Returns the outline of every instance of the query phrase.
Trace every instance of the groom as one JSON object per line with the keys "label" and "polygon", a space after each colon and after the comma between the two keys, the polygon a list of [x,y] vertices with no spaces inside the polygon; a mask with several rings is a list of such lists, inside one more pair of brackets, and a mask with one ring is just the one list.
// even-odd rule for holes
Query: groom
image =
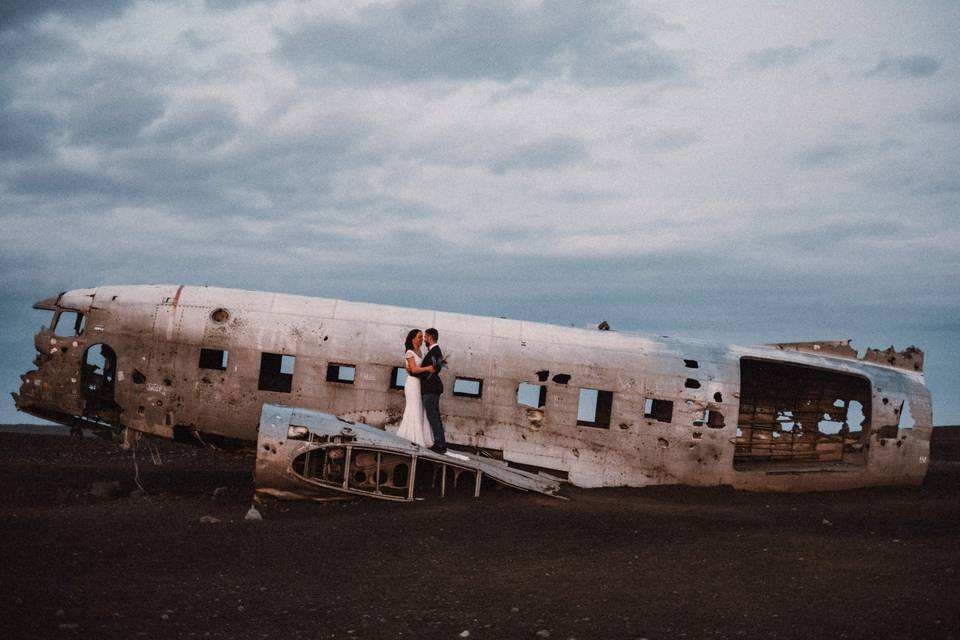
{"label": "groom", "polygon": [[420,365],[425,367],[432,366],[434,371],[423,375],[421,382],[421,389],[422,401],[432,432],[434,443],[430,449],[438,453],[445,453],[447,449],[443,425],[440,414],[440,396],[443,391],[443,384],[440,378],[439,373],[444,364],[444,358],[438,343],[438,331],[434,328],[428,328],[424,333],[424,340],[429,348]]}

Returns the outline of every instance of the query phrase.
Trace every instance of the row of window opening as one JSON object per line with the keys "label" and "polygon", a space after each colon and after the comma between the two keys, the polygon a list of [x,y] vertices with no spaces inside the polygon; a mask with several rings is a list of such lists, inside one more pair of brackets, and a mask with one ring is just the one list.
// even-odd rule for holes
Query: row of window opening
{"label": "row of window opening", "polygon": [[[292,389],[292,380],[295,367],[296,355],[265,353],[261,353],[261,360],[257,390],[290,393]],[[215,349],[201,348],[198,366],[203,369],[224,371],[229,367],[229,351]],[[325,380],[331,382],[354,384],[356,380],[356,365],[332,362],[327,365]],[[478,378],[456,377],[453,389],[454,396],[478,398],[482,397],[483,380]],[[391,375],[390,388],[400,390],[404,388],[408,375],[404,367],[394,367]]]}
{"label": "row of window opening", "polygon": [[[611,422],[613,395],[613,391],[581,387],[578,402],[577,425],[598,428],[609,428]],[[540,409],[546,407],[547,386],[527,383],[521,383],[518,388],[518,404],[535,409]],[[644,417],[656,421],[670,423],[673,419],[673,401],[655,398],[646,398],[644,406]]]}
{"label": "row of window opening", "polygon": [[[613,398],[613,391],[581,387],[578,400],[577,425],[596,428],[609,428],[611,422]],[[261,354],[258,390],[285,393],[291,392],[296,357],[291,355],[266,353]],[[518,385],[516,398],[519,405],[532,409],[541,409],[546,406],[547,386],[523,382]],[[668,423],[673,421],[673,401],[647,397],[644,407],[644,418]],[[200,348],[199,368],[224,371],[228,368],[229,354],[224,350]],[[483,393],[483,379],[456,376],[452,392],[455,397],[481,398]],[[327,366],[325,381],[349,384],[354,384],[356,380],[356,365],[330,362]],[[390,389],[402,390],[405,386],[409,373],[402,367],[394,367],[391,374]],[[700,423],[716,428],[723,427],[723,418],[721,413],[707,411]]]}

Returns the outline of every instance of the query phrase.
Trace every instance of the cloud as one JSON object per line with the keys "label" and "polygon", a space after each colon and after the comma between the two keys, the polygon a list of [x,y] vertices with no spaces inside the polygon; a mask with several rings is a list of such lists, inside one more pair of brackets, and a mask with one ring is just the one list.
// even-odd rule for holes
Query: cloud
{"label": "cloud", "polygon": [[213,11],[227,11],[255,4],[273,4],[273,0],[204,0],[205,7]]}
{"label": "cloud", "polygon": [[742,64],[747,68],[753,71],[764,71],[772,69],[787,69],[813,54],[817,50],[833,44],[832,40],[817,40],[805,46],[786,45],[788,46],[767,48],[750,51],[745,55]]}
{"label": "cloud", "polygon": [[946,124],[950,125],[960,123],[960,101],[953,100],[938,106],[933,106],[924,108],[916,112],[917,117],[923,122],[935,124]]}
{"label": "cloud", "polygon": [[941,62],[929,56],[923,55],[911,55],[900,57],[885,57],[873,68],[865,73],[865,77],[879,76],[896,79],[905,78],[923,78],[932,76],[942,67]]}
{"label": "cloud", "polygon": [[701,136],[695,131],[683,129],[677,129],[657,133],[651,136],[644,137],[637,141],[636,148],[642,152],[662,153],[675,151],[687,148],[695,144],[701,140]]}
{"label": "cloud", "polygon": [[816,145],[805,149],[793,156],[799,166],[804,168],[813,169],[836,166],[842,164],[859,153],[861,150],[861,146],[838,142],[830,142]]}
{"label": "cloud", "polygon": [[233,138],[240,130],[236,109],[226,101],[211,98],[185,102],[166,109],[162,117],[153,121],[154,126],[150,128],[149,134],[156,142],[169,145],[188,145],[198,150],[211,148],[225,143]]}
{"label": "cloud", "polygon": [[50,14],[55,14],[66,17],[72,20],[83,22],[95,21],[105,17],[118,15],[133,0],[84,0],[80,2],[72,0],[4,0],[0,5],[0,30],[5,30],[24,25]]}
{"label": "cloud", "polygon": [[447,79],[453,80],[484,79],[507,81],[517,78],[570,78],[582,84],[642,83],[673,78],[682,74],[682,64],[676,55],[657,45],[652,36],[661,22],[624,4],[552,1],[527,5],[510,2],[471,3],[440,0],[405,0],[393,4],[372,6],[359,11],[352,19],[325,18],[280,34],[280,55],[295,66],[317,66],[332,76],[365,75],[376,81]]}
{"label": "cloud", "polygon": [[57,160],[50,163],[21,169],[15,173],[9,184],[10,191],[15,194],[40,196],[53,198],[64,197],[73,197],[81,195],[99,196],[108,201],[132,194],[129,186],[111,179],[99,173],[80,170],[62,165]]}
{"label": "cloud", "polygon": [[161,95],[145,93],[136,93],[128,88],[111,94],[99,93],[93,94],[76,103],[75,112],[71,119],[72,128],[71,140],[78,144],[127,145],[139,135],[142,130],[164,112],[165,100]]}
{"label": "cloud", "polygon": [[51,139],[59,127],[57,119],[49,113],[42,110],[20,108],[7,106],[0,108],[0,160],[14,160],[22,161],[47,151],[50,147]]}
{"label": "cloud", "polygon": [[954,196],[960,194],[960,175],[953,175],[946,177],[930,181],[914,190],[914,192],[920,195],[935,196],[945,195],[948,196]]}
{"label": "cloud", "polygon": [[[60,34],[24,28],[18,29],[0,30],[0,47],[3,51],[4,63],[0,68],[0,100],[16,92],[16,90],[25,88],[16,84],[23,79],[19,76],[23,71],[22,65],[33,63],[41,59],[50,64],[60,64],[65,60],[75,60],[79,52],[75,41]],[[4,24],[0,19],[0,25]]]}
{"label": "cloud", "polygon": [[530,169],[534,170],[553,169],[583,161],[588,158],[587,146],[582,140],[568,136],[555,136],[527,144],[518,146],[505,152],[491,167],[494,172],[500,174],[513,170]]}
{"label": "cloud", "polygon": [[838,251],[838,248],[851,247],[873,240],[883,240],[894,236],[907,237],[913,236],[913,230],[907,222],[902,220],[892,220],[880,215],[849,213],[841,213],[821,216],[811,219],[795,211],[788,213],[774,224],[768,224],[772,221],[765,216],[764,245],[779,245],[782,251],[801,251],[809,255],[821,252]]}

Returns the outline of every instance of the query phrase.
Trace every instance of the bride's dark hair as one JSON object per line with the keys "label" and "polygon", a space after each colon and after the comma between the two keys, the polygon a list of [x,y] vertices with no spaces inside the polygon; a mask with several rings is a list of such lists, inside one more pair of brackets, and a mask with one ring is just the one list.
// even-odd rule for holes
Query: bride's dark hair
{"label": "bride's dark hair", "polygon": [[422,333],[420,329],[413,329],[408,332],[405,343],[406,350],[413,350],[413,339],[418,333]]}

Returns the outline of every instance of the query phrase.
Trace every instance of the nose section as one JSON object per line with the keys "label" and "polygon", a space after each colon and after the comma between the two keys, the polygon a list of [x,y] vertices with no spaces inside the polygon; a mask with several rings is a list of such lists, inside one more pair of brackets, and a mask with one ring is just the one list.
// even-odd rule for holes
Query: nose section
{"label": "nose section", "polygon": [[55,333],[54,326],[58,311],[62,311],[60,303],[64,293],[37,301],[32,308],[54,312],[53,319],[46,323],[34,337],[34,345],[37,352],[34,362],[36,368],[21,375],[22,383],[18,393],[11,393],[17,409],[38,417],[66,424],[75,416],[82,415],[83,408],[80,386],[80,363],[82,359],[83,341],[79,336],[58,337]]}

